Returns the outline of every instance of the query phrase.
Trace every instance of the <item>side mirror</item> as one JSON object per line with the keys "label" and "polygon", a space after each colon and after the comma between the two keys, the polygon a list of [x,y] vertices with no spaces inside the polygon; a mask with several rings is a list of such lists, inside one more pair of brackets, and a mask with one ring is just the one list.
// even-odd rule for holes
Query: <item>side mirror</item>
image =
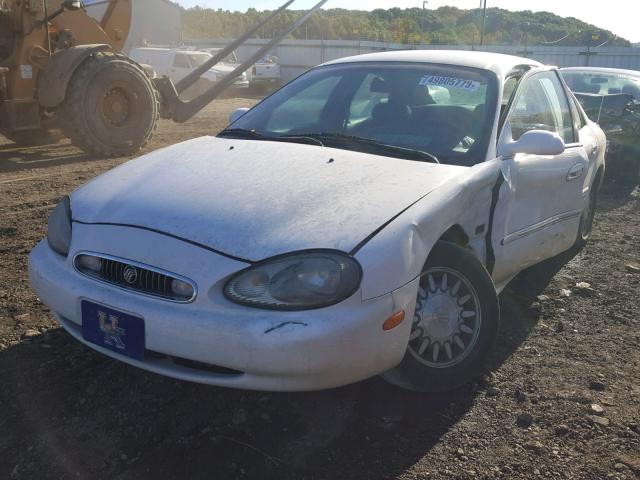
{"label": "side mirror", "polygon": [[565,151],[565,145],[563,140],[555,133],[543,130],[531,130],[526,132],[516,141],[505,143],[499,148],[499,155],[505,157],[512,157],[518,153],[534,155],[559,155]]}
{"label": "side mirror", "polygon": [[245,113],[249,111],[251,109],[244,107],[240,107],[242,108],[238,108],[232,112],[229,116],[229,123],[232,124],[245,114]]}

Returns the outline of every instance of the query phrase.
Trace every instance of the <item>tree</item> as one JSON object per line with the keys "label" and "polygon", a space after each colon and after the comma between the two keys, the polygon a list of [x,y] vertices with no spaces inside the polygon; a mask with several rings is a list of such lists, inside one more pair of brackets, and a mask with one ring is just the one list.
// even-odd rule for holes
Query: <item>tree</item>
{"label": "tree", "polygon": [[[383,40],[404,43],[469,44],[479,42],[480,9],[465,10],[448,6],[423,11],[419,8],[402,9],[395,7],[388,9],[376,9],[371,12],[336,8],[321,11],[311,17],[306,26],[292,33],[292,38],[329,39],[356,40],[360,39]],[[486,43],[511,44],[522,43],[526,34],[528,46],[556,41],[566,36],[559,45],[597,45],[591,40],[591,34],[597,32],[600,38],[608,39],[608,46],[631,46],[628,41],[609,32],[571,17],[564,18],[548,12],[519,11],[515,12],[491,7],[487,12],[485,31]],[[271,12],[257,10],[252,8],[243,13],[195,7],[183,11],[185,38],[230,38],[239,36]],[[287,10],[271,24],[258,32],[257,36],[269,38],[276,32],[281,31],[290,23],[301,16],[305,12]]]}

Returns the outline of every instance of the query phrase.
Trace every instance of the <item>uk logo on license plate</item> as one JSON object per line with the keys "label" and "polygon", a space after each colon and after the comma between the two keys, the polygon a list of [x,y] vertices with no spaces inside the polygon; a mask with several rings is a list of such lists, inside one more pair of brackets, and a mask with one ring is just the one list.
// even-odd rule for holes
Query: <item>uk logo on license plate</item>
{"label": "uk logo on license plate", "polygon": [[88,301],[82,301],[81,307],[82,311],[82,333],[85,340],[99,346],[130,357],[142,360],[144,355],[144,319],[123,312]]}

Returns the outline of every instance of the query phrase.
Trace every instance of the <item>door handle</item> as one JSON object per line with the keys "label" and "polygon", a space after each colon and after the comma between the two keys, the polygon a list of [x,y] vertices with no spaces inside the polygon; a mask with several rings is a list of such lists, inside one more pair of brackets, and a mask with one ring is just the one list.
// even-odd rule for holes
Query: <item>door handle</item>
{"label": "door handle", "polygon": [[598,153],[599,148],[597,144],[593,146],[591,152],[594,155]]}
{"label": "door handle", "polygon": [[567,181],[571,181],[580,178],[584,172],[585,167],[583,163],[578,163],[574,165],[569,169],[566,179]]}

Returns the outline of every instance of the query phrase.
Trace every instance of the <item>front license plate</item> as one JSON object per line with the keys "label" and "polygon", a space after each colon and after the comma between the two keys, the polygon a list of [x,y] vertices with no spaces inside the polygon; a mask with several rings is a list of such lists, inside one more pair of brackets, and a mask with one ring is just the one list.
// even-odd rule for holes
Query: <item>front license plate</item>
{"label": "front license plate", "polygon": [[81,302],[82,320],[82,333],[85,340],[96,345],[135,359],[142,360],[144,355],[145,332],[143,319],[114,309],[85,300]]}

